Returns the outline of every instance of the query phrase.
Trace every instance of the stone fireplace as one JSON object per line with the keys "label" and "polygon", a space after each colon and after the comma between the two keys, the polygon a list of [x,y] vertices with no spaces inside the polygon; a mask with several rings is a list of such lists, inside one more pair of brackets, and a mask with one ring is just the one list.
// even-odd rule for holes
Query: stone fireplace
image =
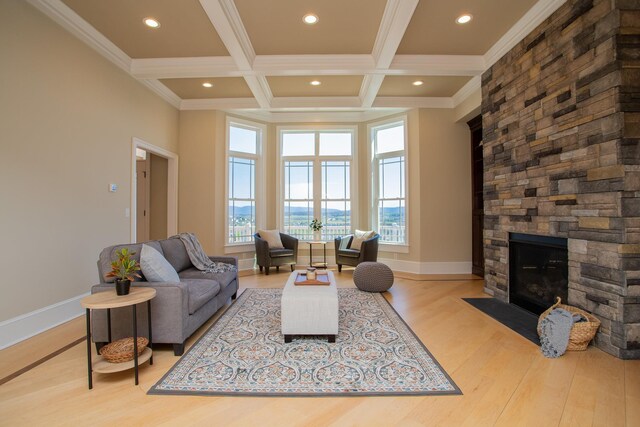
{"label": "stone fireplace", "polygon": [[[598,347],[620,358],[640,358],[640,57],[640,2],[630,0],[568,0],[544,22],[482,75],[482,102],[484,157],[484,193],[485,291],[504,301],[513,300],[513,246],[518,244],[509,238],[518,234],[566,240],[568,275],[567,303],[591,312],[603,322],[595,340]],[[526,279],[531,281],[556,281],[557,274],[528,263],[521,273],[542,272],[542,279]],[[535,282],[528,291],[546,295]],[[550,261],[557,265],[562,264],[559,258]]]}

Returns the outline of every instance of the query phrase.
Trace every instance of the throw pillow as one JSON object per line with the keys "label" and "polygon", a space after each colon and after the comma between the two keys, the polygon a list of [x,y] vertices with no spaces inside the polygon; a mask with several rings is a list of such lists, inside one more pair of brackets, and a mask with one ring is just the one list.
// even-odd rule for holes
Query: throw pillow
{"label": "throw pillow", "polygon": [[152,247],[143,244],[140,257],[140,262],[141,270],[148,282],[179,282],[180,280],[178,274],[171,264],[166,260],[162,254]]}
{"label": "throw pillow", "polygon": [[274,230],[259,230],[258,232],[259,236],[267,242],[270,249],[283,249],[284,247],[280,237],[280,233],[278,229]]}
{"label": "throw pillow", "polygon": [[358,250],[358,252],[361,248],[361,244],[366,240],[374,236],[375,235],[375,231],[363,231],[355,229],[354,236],[350,246],[350,249]]}

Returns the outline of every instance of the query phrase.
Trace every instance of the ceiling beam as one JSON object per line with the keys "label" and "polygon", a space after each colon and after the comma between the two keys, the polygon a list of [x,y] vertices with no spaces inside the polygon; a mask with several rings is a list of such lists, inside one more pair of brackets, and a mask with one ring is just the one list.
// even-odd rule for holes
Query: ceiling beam
{"label": "ceiling beam", "polygon": [[[409,24],[419,0],[387,0],[386,6],[381,21],[373,49],[372,54],[375,64],[376,70],[384,70],[389,68],[394,58],[399,45]],[[360,92],[360,98],[363,107],[371,107],[384,78],[378,76],[364,79]]]}
{"label": "ceiling beam", "polygon": [[223,57],[201,57],[179,58],[163,58],[131,59],[131,74],[137,78],[153,78],[157,79],[168,78],[186,78],[209,77],[234,77],[243,76],[232,57],[227,56]]}
{"label": "ceiling beam", "polygon": [[259,55],[255,57],[253,69],[255,73],[271,76],[297,76],[304,75],[308,76],[327,75],[361,75],[375,71],[375,64],[372,55],[367,54],[345,55],[308,55]]}
{"label": "ceiling beam", "polygon": [[[234,4],[233,0],[200,0],[201,5],[236,64],[239,71],[253,72],[253,63],[256,55],[238,11]],[[267,84],[266,87],[260,79],[253,75],[248,75],[244,78],[261,108],[269,108],[272,97]]]}
{"label": "ceiling beam", "polygon": [[227,109],[253,109],[260,108],[255,98],[215,98],[213,99],[192,99],[182,100],[180,104],[180,110],[209,110],[214,109],[218,110]]}
{"label": "ceiling beam", "polygon": [[342,108],[350,108],[348,109],[360,108],[361,103],[359,97],[349,97],[341,96],[339,97],[275,97],[272,101],[272,109],[291,108],[329,109]]}
{"label": "ceiling beam", "polygon": [[396,55],[386,73],[388,75],[408,75],[431,76],[474,76],[479,75],[486,70],[485,61],[483,55]]}
{"label": "ceiling beam", "polygon": [[373,105],[374,108],[454,108],[452,97],[377,97]]}

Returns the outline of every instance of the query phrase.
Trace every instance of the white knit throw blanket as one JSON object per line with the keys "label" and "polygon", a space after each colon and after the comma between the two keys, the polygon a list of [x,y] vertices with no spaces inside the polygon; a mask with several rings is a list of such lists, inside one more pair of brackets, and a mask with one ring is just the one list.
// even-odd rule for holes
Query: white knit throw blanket
{"label": "white knit throw blanket", "polygon": [[178,235],[171,238],[179,238],[184,244],[191,262],[198,269],[205,273],[216,273],[233,272],[237,271],[236,267],[230,264],[212,261],[206,254],[196,236],[192,233],[181,233]]}
{"label": "white knit throw blanket", "polygon": [[541,350],[544,356],[548,358],[555,358],[559,357],[565,353],[569,343],[570,334],[573,324],[582,317],[578,314],[573,314],[566,310],[559,308],[554,308],[541,322],[541,333],[540,338],[541,346]]}

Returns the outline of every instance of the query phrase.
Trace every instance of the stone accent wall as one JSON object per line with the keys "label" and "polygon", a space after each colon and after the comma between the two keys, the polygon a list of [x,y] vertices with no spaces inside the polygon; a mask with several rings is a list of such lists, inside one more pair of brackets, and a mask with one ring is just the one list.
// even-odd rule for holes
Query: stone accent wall
{"label": "stone accent wall", "polygon": [[485,246],[485,290],[501,300],[508,300],[508,245],[509,231],[569,238],[569,304],[583,308],[601,319],[602,326],[596,340],[597,347],[621,358],[640,358],[640,4],[640,0],[569,0],[549,18],[508,53],[482,76],[482,102],[484,154]]}

